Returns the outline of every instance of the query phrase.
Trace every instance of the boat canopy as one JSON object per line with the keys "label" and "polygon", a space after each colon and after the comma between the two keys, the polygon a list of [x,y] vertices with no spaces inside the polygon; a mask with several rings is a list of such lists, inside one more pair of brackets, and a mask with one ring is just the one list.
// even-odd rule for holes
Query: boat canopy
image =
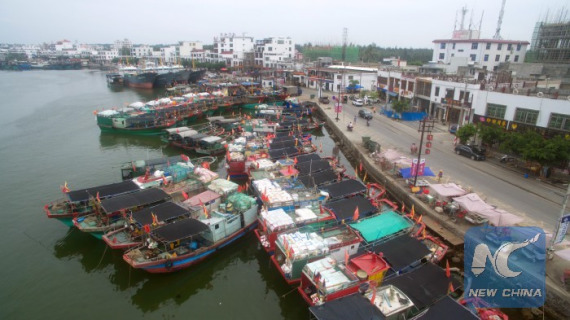
{"label": "boat canopy", "polygon": [[142,210],[133,213],[133,219],[142,226],[144,225],[151,224],[153,221],[152,214],[156,215],[158,221],[168,221],[170,219],[190,214],[189,210],[186,209],[179,205],[172,202],[166,202],[155,206],[142,209]]}
{"label": "boat canopy", "polygon": [[344,320],[348,319],[359,320],[385,320],[386,318],[375,305],[371,304],[369,299],[358,293],[356,293],[330,301],[328,301],[322,305],[310,307],[309,310],[317,320]]}
{"label": "boat canopy", "polygon": [[270,150],[287,148],[291,147],[295,147],[295,140],[290,140],[292,141],[288,141],[276,142],[270,143],[269,148]]}
{"label": "boat canopy", "polygon": [[201,141],[207,143],[212,144],[218,142],[220,142],[222,139],[220,137],[214,136],[209,136],[202,138]]}
{"label": "boat canopy", "polygon": [[349,179],[328,185],[322,187],[321,190],[326,191],[329,195],[331,199],[336,199],[358,194],[366,192],[367,188],[363,183],[357,180],[353,179]]}
{"label": "boat canopy", "polygon": [[162,158],[158,158],[146,160],[140,160],[135,162],[137,168],[138,167],[144,167],[148,166],[153,167],[159,165],[164,165],[169,163],[174,164],[178,162],[187,162],[182,158],[186,158],[188,157],[184,155],[176,155],[178,156],[174,156]]}
{"label": "boat canopy", "polygon": [[97,115],[102,116],[108,117],[119,114],[119,112],[115,110],[105,110],[98,112]]}
{"label": "boat canopy", "polygon": [[160,240],[164,242],[171,242],[186,239],[201,233],[210,229],[208,226],[202,222],[196,219],[189,218],[187,219],[181,220],[155,229],[152,233],[156,236],[157,240]]}
{"label": "boat canopy", "polygon": [[393,271],[397,272],[413,264],[414,262],[419,261],[431,253],[428,247],[421,241],[406,234],[374,246],[366,248],[366,251],[371,251],[375,253],[382,253],[384,258],[389,264]]}
{"label": "boat canopy", "polygon": [[132,208],[134,207],[148,205],[161,201],[170,199],[170,196],[166,192],[161,189],[153,188],[142,190],[139,191],[115,197],[101,201],[101,207],[105,212],[109,213],[118,211],[124,209]]}
{"label": "boat canopy", "polygon": [[326,170],[331,168],[329,161],[324,159],[320,159],[322,160],[316,160],[308,161],[300,163],[297,164],[296,167],[299,171],[301,175],[305,175],[322,171]]}
{"label": "boat canopy", "polygon": [[312,188],[316,186],[320,186],[324,184],[332,183],[337,181],[338,176],[331,168],[326,170],[308,175],[300,175],[298,178],[303,184],[306,188]]}
{"label": "boat canopy", "polygon": [[343,199],[338,201],[330,202],[326,203],[324,206],[333,212],[336,217],[337,221],[348,220],[352,220],[355,210],[358,207],[360,217],[366,217],[375,213],[379,210],[374,206],[371,203],[367,198],[361,195],[357,195],[348,199]]}
{"label": "boat canopy", "polygon": [[185,131],[177,133],[174,133],[174,135],[178,135],[182,138],[194,136],[198,134],[198,131],[189,129]]}
{"label": "boat canopy", "polygon": [[210,190],[207,190],[197,195],[191,197],[183,202],[184,205],[193,206],[205,205],[209,204],[209,202],[213,201],[219,198],[221,198],[221,195],[215,192]]}
{"label": "boat canopy", "polygon": [[296,137],[292,136],[282,136],[280,137],[276,137],[272,139],[272,143],[282,142],[289,141],[295,141]]}
{"label": "boat canopy", "polygon": [[131,180],[127,180],[122,182],[104,185],[99,186],[95,187],[71,191],[66,194],[70,202],[83,202],[87,201],[91,198],[95,198],[99,194],[99,199],[104,199],[113,196],[123,194],[140,190],[139,186]]}
{"label": "boat canopy", "polygon": [[378,215],[363,219],[350,223],[350,227],[359,231],[366,242],[371,243],[387,237],[392,236],[411,227],[412,223],[407,219],[393,211],[388,211]]}
{"label": "boat canopy", "polygon": [[318,154],[314,153],[310,153],[312,154],[306,154],[300,155],[296,157],[298,163],[315,160],[320,160],[321,158]]}
{"label": "boat canopy", "polygon": [[272,159],[276,159],[283,158],[290,156],[294,156],[298,154],[299,152],[298,148],[293,147],[289,147],[289,148],[278,149],[274,150],[269,150],[269,154]]}
{"label": "boat canopy", "polygon": [[199,133],[194,135],[184,137],[185,142],[186,141],[190,141],[195,142],[205,137],[207,137],[207,135]]}
{"label": "boat canopy", "polygon": [[472,320],[476,320],[480,319],[466,308],[449,296],[445,296],[429,308],[427,312],[414,319],[419,320],[453,320],[457,319]]}
{"label": "boat canopy", "polygon": [[450,282],[456,289],[461,287],[462,283],[452,278],[448,278],[445,271],[438,266],[431,263],[426,263],[412,271],[391,279],[385,280],[382,286],[392,285],[402,291],[408,297],[409,297],[417,308],[421,310],[433,304],[442,297],[447,295]]}
{"label": "boat canopy", "polygon": [[174,133],[178,133],[183,132],[190,130],[190,128],[186,127],[179,127],[175,128],[170,128],[164,129],[169,135]]}
{"label": "boat canopy", "polygon": [[139,101],[140,102],[136,102],[129,104],[129,107],[133,108],[138,109],[144,108],[145,104],[144,103]]}

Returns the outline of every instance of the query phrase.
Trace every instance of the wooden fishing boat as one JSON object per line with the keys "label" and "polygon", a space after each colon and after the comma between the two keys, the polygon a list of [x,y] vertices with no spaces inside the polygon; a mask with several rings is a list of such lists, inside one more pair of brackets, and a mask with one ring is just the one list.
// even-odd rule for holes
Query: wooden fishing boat
{"label": "wooden fishing boat", "polygon": [[134,212],[143,208],[158,204],[170,200],[171,196],[163,190],[155,188],[144,190],[100,201],[96,206],[95,213],[73,219],[73,224],[81,231],[89,233],[100,240],[104,234],[112,230],[120,228],[125,224],[127,217],[127,211]]}
{"label": "wooden fishing boat", "polygon": [[180,163],[180,162],[190,167],[201,166],[205,161],[211,166],[218,160],[214,157],[207,156],[190,159],[187,155],[181,154],[181,155],[159,158],[144,160],[137,160],[124,163],[121,166],[121,176],[123,180],[128,180],[147,174],[147,169],[151,174],[158,170],[163,170],[173,164]]}
{"label": "wooden fishing boat", "polygon": [[335,259],[343,259],[344,255],[348,252],[349,255],[356,253],[362,239],[359,235],[345,225],[322,230],[305,232],[302,228],[295,231],[280,234],[277,238],[275,249],[275,253],[271,258],[272,262],[288,284],[298,283],[300,281],[302,270],[307,263],[329,256]]}
{"label": "wooden fishing boat", "polygon": [[103,185],[89,188],[71,191],[67,190],[67,185],[63,189],[65,197],[45,205],[44,210],[48,218],[54,218],[59,220],[67,226],[72,227],[73,223],[72,218],[79,217],[92,213],[95,208],[95,200],[97,196],[102,200],[134,192],[140,190],[140,187],[132,181],[122,181],[124,182]]}
{"label": "wooden fishing boat", "polygon": [[141,269],[151,273],[167,273],[184,269],[205,259],[212,254],[242,237],[250,230],[254,228],[256,224],[257,205],[254,199],[241,193],[236,193],[229,196],[227,202],[233,204],[231,210],[226,206],[220,206],[219,210],[209,213],[204,209],[204,217],[199,219],[190,218],[178,221],[158,228],[150,232],[150,237],[146,245],[132,248],[123,255],[123,259],[134,268]]}
{"label": "wooden fishing boat", "polygon": [[211,156],[224,154],[226,151],[225,147],[226,143],[221,136],[208,136],[204,137],[198,141],[198,145],[196,146],[195,151],[197,153],[210,155]]}

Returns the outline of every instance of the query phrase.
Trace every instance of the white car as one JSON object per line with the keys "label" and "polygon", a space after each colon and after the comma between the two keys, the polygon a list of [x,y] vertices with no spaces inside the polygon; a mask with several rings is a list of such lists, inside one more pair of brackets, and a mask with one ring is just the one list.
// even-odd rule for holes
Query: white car
{"label": "white car", "polygon": [[363,106],[364,104],[362,99],[355,99],[357,100],[353,100],[352,103],[355,106]]}

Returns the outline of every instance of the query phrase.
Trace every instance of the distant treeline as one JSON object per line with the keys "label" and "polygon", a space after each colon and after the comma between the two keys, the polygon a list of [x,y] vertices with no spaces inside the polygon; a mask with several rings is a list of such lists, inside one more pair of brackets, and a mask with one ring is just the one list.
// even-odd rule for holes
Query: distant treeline
{"label": "distant treeline", "polygon": [[[367,46],[351,45],[347,46],[345,61],[350,62],[379,63],[385,58],[399,57],[401,60],[405,60],[410,65],[421,65],[426,63],[432,59],[433,49],[422,49],[390,47],[385,48],[379,47],[373,43]],[[329,56],[336,60],[341,60],[342,46],[315,46],[310,43],[303,45],[297,45],[296,49],[303,53],[305,57],[311,60],[318,58],[317,56]]]}

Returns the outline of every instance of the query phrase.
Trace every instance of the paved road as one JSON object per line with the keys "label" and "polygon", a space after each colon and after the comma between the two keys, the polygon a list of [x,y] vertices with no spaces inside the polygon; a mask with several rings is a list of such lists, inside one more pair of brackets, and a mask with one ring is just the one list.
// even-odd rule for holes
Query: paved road
{"label": "paved road", "polygon": [[[444,170],[444,176],[442,182],[454,182],[477,193],[490,204],[518,215],[527,218],[527,224],[539,226],[552,233],[560,214],[562,197],[558,195],[566,191],[531,178],[525,179],[522,175],[495,164],[491,161],[476,161],[457,155],[453,152],[453,136],[446,131],[446,127],[437,125],[434,131],[434,138],[430,155],[426,155],[426,164],[436,173],[440,170]],[[366,120],[357,117],[354,131],[348,134],[354,136],[353,141],[360,141],[360,136],[369,136],[375,141],[380,143],[383,149],[394,148],[409,156],[409,147],[413,141],[419,146],[420,134],[418,130],[418,122],[402,122],[393,120],[381,115],[375,114],[370,126],[366,127]],[[355,107],[349,103],[344,105],[343,112],[339,116],[341,124],[347,124],[354,119],[361,107]],[[333,103],[327,105],[325,111],[334,114]],[[303,98],[314,92],[309,89],[304,88]],[[376,105],[377,110],[381,107]]]}

